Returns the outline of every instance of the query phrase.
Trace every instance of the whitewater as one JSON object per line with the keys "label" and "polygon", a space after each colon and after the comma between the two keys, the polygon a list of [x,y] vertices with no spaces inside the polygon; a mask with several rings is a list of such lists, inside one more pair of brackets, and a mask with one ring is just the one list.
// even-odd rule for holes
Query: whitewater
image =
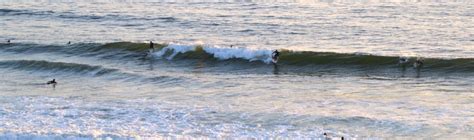
{"label": "whitewater", "polygon": [[[423,0],[371,1],[348,0],[342,1],[119,1],[5,1],[0,1],[0,139],[222,139],[226,138],[239,139],[460,139],[471,139],[474,135],[474,23],[474,2],[458,0],[438,1]],[[280,52],[279,62],[273,65],[271,56],[276,49]],[[423,59],[423,67],[413,67],[416,59]],[[408,63],[400,65],[399,58],[408,58]],[[47,85],[46,81],[56,79],[57,85]],[[154,41],[154,48],[150,50],[149,41]]]}

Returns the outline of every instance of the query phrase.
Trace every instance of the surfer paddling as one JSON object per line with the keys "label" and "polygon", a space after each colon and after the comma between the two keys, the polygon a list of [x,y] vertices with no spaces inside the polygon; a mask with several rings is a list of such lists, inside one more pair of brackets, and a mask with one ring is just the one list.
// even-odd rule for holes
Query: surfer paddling
{"label": "surfer paddling", "polygon": [[46,84],[48,85],[53,84],[54,85],[58,83],[55,81],[55,79],[52,80],[47,82]]}
{"label": "surfer paddling", "polygon": [[275,64],[278,62],[280,53],[278,50],[274,50],[272,53],[272,62]]}
{"label": "surfer paddling", "polygon": [[399,60],[399,65],[404,65],[408,63],[409,61],[409,59],[405,57],[400,57]]}
{"label": "surfer paddling", "polygon": [[7,44],[11,44],[11,41],[9,40],[7,40]]}

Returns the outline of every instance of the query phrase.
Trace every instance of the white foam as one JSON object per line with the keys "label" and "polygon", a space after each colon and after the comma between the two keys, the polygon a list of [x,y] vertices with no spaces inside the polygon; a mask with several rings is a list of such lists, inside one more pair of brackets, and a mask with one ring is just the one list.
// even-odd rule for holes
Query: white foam
{"label": "white foam", "polygon": [[261,61],[266,63],[270,63],[272,59],[271,58],[272,50],[264,48],[241,47],[223,47],[215,45],[208,45],[203,47],[203,48],[205,52],[213,55],[214,57],[222,60],[239,58],[240,59],[245,59],[251,61]]}
{"label": "white foam", "polygon": [[[251,61],[261,61],[267,64],[271,62],[271,55],[273,50],[265,48],[243,47],[224,47],[216,45],[203,45],[203,49],[206,53],[210,54],[214,57],[221,60],[234,59],[245,59]],[[173,59],[178,54],[196,50],[196,46],[192,45],[184,45],[171,43],[153,55],[159,58],[165,58],[169,60]]]}
{"label": "white foam", "polygon": [[[256,126],[244,118],[240,118],[241,113],[223,112],[216,111],[207,107],[185,107],[171,106],[165,103],[158,103],[152,100],[141,99],[121,101],[90,101],[82,98],[70,97],[65,98],[59,97],[30,96],[24,97],[0,97],[3,102],[0,102],[0,139],[89,139],[93,138],[104,139],[141,139],[168,138],[194,138],[198,137],[223,138],[227,137],[248,138],[264,138],[276,136],[290,138],[298,138],[321,137],[323,130],[317,127],[310,130],[299,130],[295,126],[287,124],[278,124],[278,128]],[[213,119],[219,116],[230,116],[225,118]],[[273,123],[265,123],[264,126],[269,125]]]}
{"label": "white foam", "polygon": [[[168,46],[165,47],[159,51],[155,53],[154,52],[154,57],[155,56],[159,58],[165,58],[169,60],[173,59],[177,54],[184,53],[191,51],[193,51],[197,48],[194,46],[190,45],[186,45],[171,43],[169,43]],[[172,52],[172,54],[168,55],[168,52]]]}

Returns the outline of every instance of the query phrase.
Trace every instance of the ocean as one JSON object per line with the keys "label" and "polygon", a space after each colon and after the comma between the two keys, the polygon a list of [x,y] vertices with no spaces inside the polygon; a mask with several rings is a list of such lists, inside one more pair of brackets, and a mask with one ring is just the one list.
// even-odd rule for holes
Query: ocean
{"label": "ocean", "polygon": [[[74,1],[50,0],[46,1],[0,0],[0,139],[258,139],[473,139],[474,132],[474,1],[468,0],[219,0],[136,1],[118,0],[98,1],[94,0]],[[272,64],[272,52],[277,49],[280,53],[278,63]],[[400,58],[406,58],[409,62],[400,64]],[[58,84],[45,84],[54,78]],[[422,61],[422,66],[414,66],[417,60]],[[149,49],[151,40],[154,44],[154,49]]]}

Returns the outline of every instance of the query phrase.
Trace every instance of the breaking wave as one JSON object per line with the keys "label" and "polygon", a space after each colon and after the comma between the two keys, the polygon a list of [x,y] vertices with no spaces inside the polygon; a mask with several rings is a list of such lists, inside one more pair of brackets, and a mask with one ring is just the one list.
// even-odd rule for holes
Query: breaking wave
{"label": "breaking wave", "polygon": [[[304,66],[313,65],[347,66],[376,67],[385,67],[389,68],[401,66],[398,64],[400,56],[383,56],[359,53],[345,53],[323,52],[302,51],[284,50],[279,50],[280,52],[279,65]],[[209,45],[205,46],[194,46],[174,44],[170,44],[154,54],[157,58],[165,58],[169,60],[175,58],[179,59],[194,58],[207,58],[211,57],[218,60],[239,59],[252,62],[253,61],[258,61],[267,64],[271,64],[271,55],[274,50],[265,48],[230,47],[213,46]],[[454,71],[459,72],[473,72],[474,68],[474,58],[468,58],[444,59],[442,58],[423,58],[424,62],[423,69]],[[417,58],[411,57],[413,58],[408,57],[408,63],[404,64],[404,67],[411,67]]]}
{"label": "breaking wave", "polygon": [[[274,50],[267,48],[241,47],[226,47],[215,45],[191,45],[175,43],[166,43],[156,44],[154,52],[150,54],[149,43],[118,42],[113,43],[102,44],[94,43],[81,43],[69,45],[49,45],[27,44],[0,44],[0,51],[20,53],[31,53],[54,52],[73,55],[101,56],[107,59],[129,59],[143,58],[143,56],[150,56],[155,59],[178,60],[191,60],[196,59],[208,61],[210,63],[217,63],[221,61],[232,60],[237,60],[251,62],[261,63],[262,65],[271,64],[271,55]],[[322,65],[324,66],[347,67],[354,66],[368,68],[392,68],[401,67],[398,63],[400,56],[387,56],[373,55],[369,53],[346,53],[324,52],[300,51],[281,49],[278,65],[301,67],[306,67]],[[423,70],[430,70],[452,72],[474,72],[474,58],[434,58],[424,57]],[[416,59],[413,57],[408,57],[409,62],[404,66],[411,67]]]}

